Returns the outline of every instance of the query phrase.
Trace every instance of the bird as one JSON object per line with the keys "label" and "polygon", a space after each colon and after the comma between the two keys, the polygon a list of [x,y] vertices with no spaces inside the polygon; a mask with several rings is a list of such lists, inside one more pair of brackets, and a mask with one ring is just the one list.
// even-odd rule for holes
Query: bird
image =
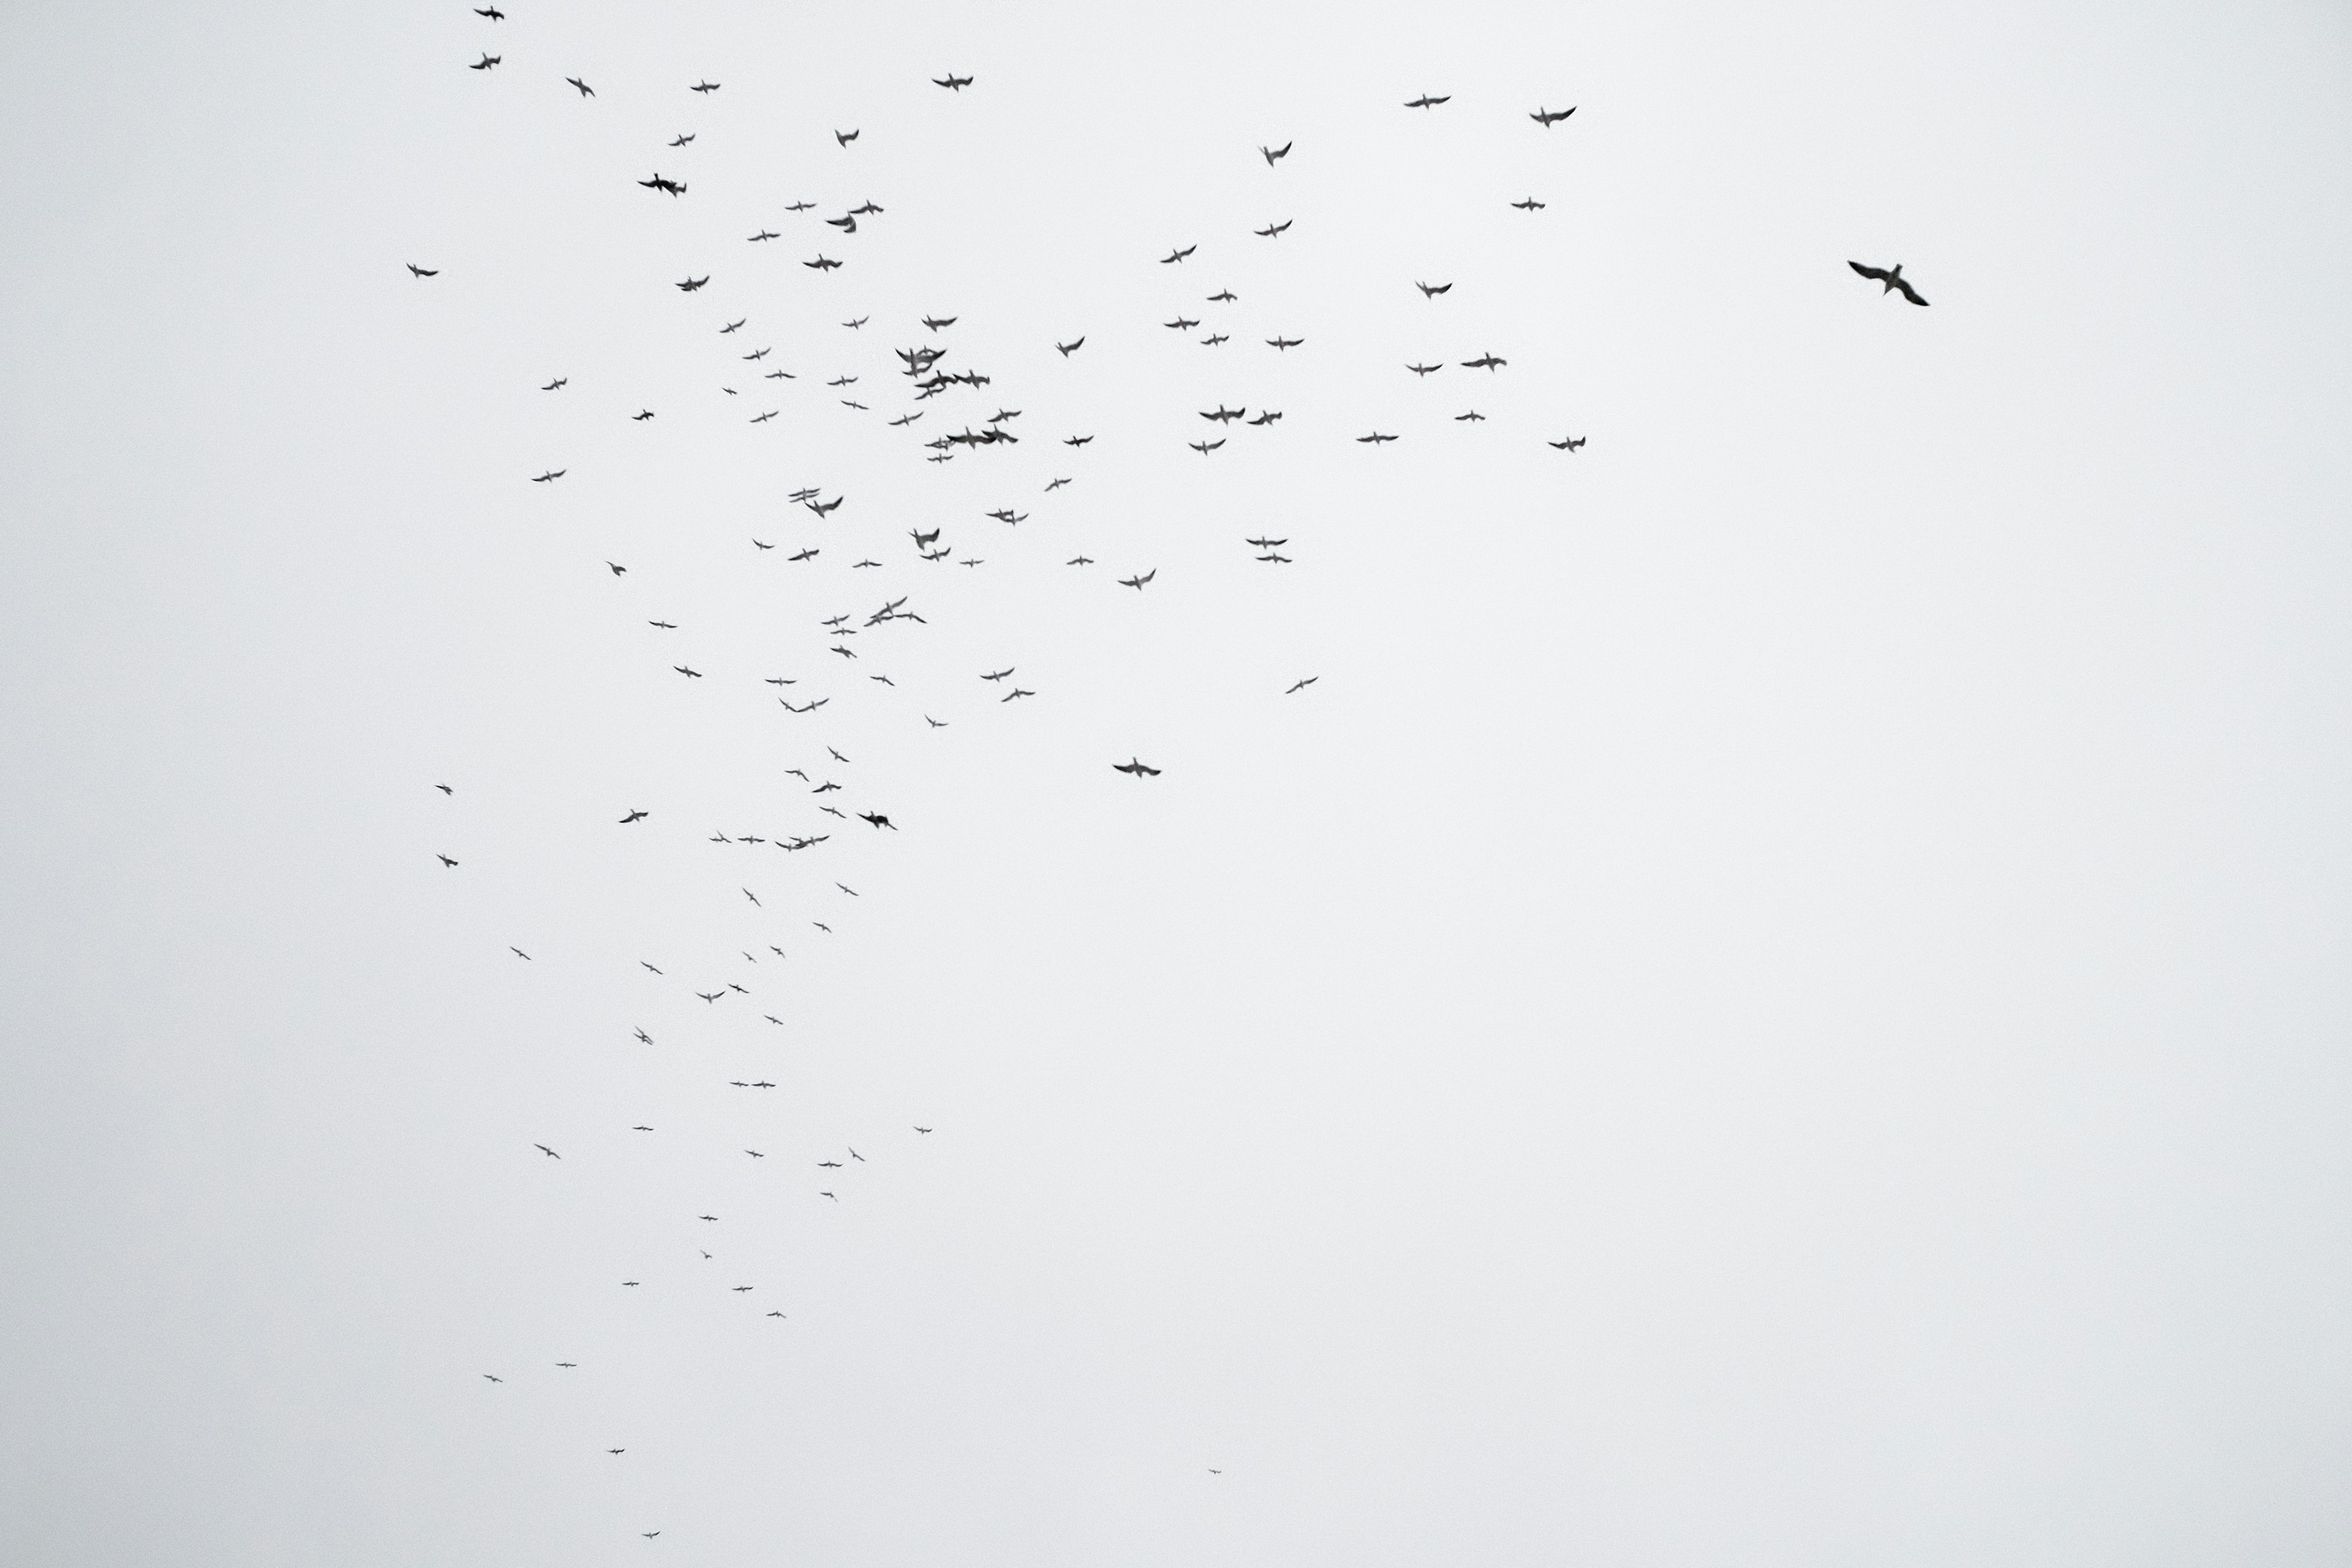
{"label": "bird", "polygon": [[1240,418],[1246,413],[1245,409],[1230,409],[1220,404],[1218,408],[1213,411],[1198,411],[1201,417],[1221,423],[1225,423]]}
{"label": "bird", "polygon": [[725,993],[723,992],[711,994],[695,993],[698,997],[709,1003],[714,1003],[724,996]]}
{"label": "bird", "polygon": [[1162,265],[1180,262],[1190,257],[1197,248],[1197,244],[1180,249],[1171,249],[1171,253],[1167,257],[1162,258]]}
{"label": "bird", "polygon": [[1013,673],[1015,667],[1008,667],[1004,669],[993,672],[984,673],[980,677],[984,680],[994,681],[1003,679]]}
{"label": "bird", "polygon": [[1208,302],[1237,302],[1238,297],[1228,289],[1206,297]]}
{"label": "bird", "polygon": [[866,812],[861,812],[858,816],[878,828],[888,827],[895,831],[896,827],[887,816],[884,814]]}
{"label": "bird", "polygon": [[569,470],[548,470],[533,479],[531,482],[551,482],[563,476]]}
{"label": "bird", "polygon": [[1256,236],[1271,237],[1278,237],[1291,226],[1293,220],[1285,220],[1278,224],[1273,224],[1266,227],[1254,232]]}
{"label": "bird", "polygon": [[1119,771],[1139,778],[1146,776],[1157,776],[1162,772],[1159,768],[1140,763],[1139,759],[1131,758],[1129,764],[1113,764],[1116,771]]}
{"label": "bird", "polygon": [[1904,278],[1902,264],[1897,263],[1891,269],[1871,267],[1858,261],[1849,261],[1849,265],[1855,273],[1866,279],[1883,282],[1883,293],[1899,290],[1907,300],[1916,305],[1926,307],[1928,303]]}
{"label": "bird", "polygon": [[835,269],[844,265],[841,261],[832,259],[820,253],[814,260],[804,262],[801,264],[805,268],[821,270]]}
{"label": "bird", "polygon": [[1556,442],[1548,442],[1548,444],[1556,449],[1573,451],[1580,448],[1586,444],[1586,437],[1572,437]]}
{"label": "bird", "polygon": [[634,422],[642,422],[656,417],[655,411],[648,409],[642,409],[631,417]]}
{"label": "bird", "polygon": [[784,210],[794,213],[812,209],[815,204],[804,201],[786,205]]}
{"label": "bird", "polygon": [[834,133],[839,145],[845,146],[859,136],[860,131],[855,130],[845,132],[835,130]]}
{"label": "bird", "polygon": [[856,232],[857,226],[855,216],[845,215],[839,218],[824,220],[829,226],[840,228],[846,234]]}
{"label": "bird", "polygon": [[569,85],[572,85],[583,97],[594,97],[593,89],[581,79],[573,77],[565,79]]}
{"label": "bird", "polygon": [[1460,363],[1466,368],[1485,368],[1490,371],[1507,364],[1508,362],[1487,352],[1477,359]]}
{"label": "bird", "polygon": [[748,318],[737,320],[723,326],[719,331],[719,335],[726,335],[730,334],[737,331],[747,322]]}
{"label": "bird", "polygon": [[927,1134],[934,1131],[933,1128],[917,1125],[912,1128],[919,1134]]}
{"label": "bird", "polygon": [[625,817],[619,820],[619,825],[627,825],[646,818],[649,814],[644,810],[633,808]]}
{"label": "bird", "polygon": [[665,973],[648,962],[641,961],[641,965],[657,975],[661,975]]}
{"label": "bird", "polygon": [[693,133],[682,133],[677,136],[667,145],[672,148],[678,148],[692,142],[697,139]]}
{"label": "bird", "polygon": [[482,1374],[486,1379],[494,1383],[502,1383],[504,1380],[495,1375],[485,1373]]}
{"label": "bird", "polygon": [[1262,144],[1258,149],[1270,167],[1279,159],[1288,154],[1294,143],[1287,142],[1281,149],[1271,149]]}
{"label": "bird", "polygon": [[455,868],[459,865],[458,861],[445,855],[436,855],[436,858],[446,868]]}
{"label": "bird", "polygon": [[1547,205],[1531,197],[1509,204],[1513,208],[1528,211],[1541,210]]}
{"label": "bird", "polygon": [[1066,344],[1056,342],[1054,347],[1066,358],[1082,346],[1086,340],[1084,334],[1078,339]]}
{"label": "bird", "polygon": [[774,239],[781,237],[775,232],[763,230],[751,237],[748,237],[748,242],[757,243]]}
{"label": "bird", "polygon": [[1032,690],[1016,687],[1007,693],[1000,701],[1008,703],[1020,698],[1034,696],[1036,693]]}
{"label": "bird", "polygon": [[1065,563],[1067,565],[1081,566],[1094,563],[1093,558],[1082,555],[1071,559]]}
{"label": "bird", "polygon": [[930,726],[936,728],[950,727],[946,721],[938,721],[926,714],[925,719],[927,723]]}
{"label": "bird", "polygon": [[1090,434],[1083,437],[1076,436],[1065,438],[1064,444],[1077,447],[1081,447],[1094,440],[1095,437]]}
{"label": "bird", "polygon": [[1132,587],[1139,591],[1156,576],[1156,567],[1150,572],[1126,579],[1119,580],[1119,584]]}
{"label": "bird", "polygon": [[415,277],[420,279],[438,276],[438,268],[425,268],[414,263],[405,263],[406,268]]}
{"label": "bird", "polygon": [[1359,444],[1371,443],[1376,444],[1395,441],[1398,437],[1394,435],[1386,435],[1376,432],[1362,437],[1356,438]]}
{"label": "bird", "polygon": [[677,629],[677,624],[660,620],[649,620],[646,624],[650,626],[659,629]]}
{"label": "bird", "polygon": [[761,907],[759,899],[747,889],[743,889],[748,900],[753,903],[755,907]]}
{"label": "bird", "polygon": [[972,84],[974,79],[969,76],[958,77],[951,73],[943,79],[931,79],[935,84],[952,90],[960,91],[962,88]]}
{"label": "bird", "polygon": [[1287,689],[1285,694],[1294,694],[1318,680],[1320,677],[1308,677],[1299,680]]}
{"label": "bird", "polygon": [[567,377],[557,377],[541,387],[541,391],[551,391],[559,389],[569,384]]}
{"label": "bird", "polygon": [[1210,442],[1192,442],[1188,444],[1191,447],[1205,456],[1225,443],[1223,438]]}
{"label": "bird", "polygon": [[520,957],[527,961],[530,961],[530,955],[517,947],[510,946],[510,950]]}
{"label": "bird", "polygon": [[476,8],[475,14],[496,22],[503,19],[505,14],[494,6],[488,8]]}
{"label": "bird", "polygon": [[1433,286],[1417,280],[1414,286],[1423,293],[1425,298],[1432,297],[1448,292],[1453,286],[1451,282],[1441,285]]}
{"label": "bird", "polygon": [[1279,351],[1286,351],[1288,347],[1303,345],[1304,340],[1278,338],[1265,341]]}
{"label": "bird", "polygon": [[700,278],[690,278],[675,285],[682,291],[690,292],[698,290],[709,281],[708,274]]}
{"label": "bird", "polygon": [[576,1368],[576,1363],[566,1362],[562,1362],[555,1363],[559,1368],[571,1369]]}
{"label": "bird", "polygon": [[480,61],[468,68],[477,70],[483,70],[490,68],[501,63],[502,57],[490,55],[485,52]]}
{"label": "bird", "polygon": [[1244,422],[1253,426],[1267,426],[1281,419],[1283,416],[1281,411],[1270,410],[1262,410],[1259,416]]}
{"label": "bird", "polygon": [[1287,542],[1286,539],[1270,539],[1260,537],[1248,539],[1244,542],[1255,548],[1262,550],[1271,550]]}
{"label": "bird", "polygon": [[1413,100],[1408,101],[1404,106],[1410,109],[1424,109],[1435,106],[1450,100],[1450,95],[1433,96],[1424,93]]}
{"label": "bird", "polygon": [[683,665],[673,668],[676,671],[692,679],[698,679],[702,678],[701,673]]}
{"label": "bird", "polygon": [[551,1158],[561,1159],[561,1154],[542,1143],[535,1143],[533,1146]]}
{"label": "bird", "polygon": [[1555,122],[1565,120],[1576,112],[1576,108],[1572,106],[1569,110],[1561,111],[1548,111],[1540,107],[1530,114],[1530,118],[1546,129]]}
{"label": "bird", "polygon": [[1475,410],[1454,416],[1455,422],[1482,422],[1487,417]]}
{"label": "bird", "polygon": [[1405,368],[1418,375],[1423,376],[1442,369],[1443,365],[1410,363]]}
{"label": "bird", "polygon": [[637,182],[641,186],[657,190],[674,196],[683,195],[688,188],[685,184],[664,177],[656,171],[648,180]]}
{"label": "bird", "polygon": [[719,89],[722,84],[705,79],[694,84],[689,89],[700,94],[707,94]]}
{"label": "bird", "polygon": [[454,789],[445,784],[436,784],[434,787],[439,789],[446,795],[454,795]]}
{"label": "bird", "polygon": [[1197,320],[1188,319],[1180,317],[1163,325],[1173,330],[1187,330],[1201,323]]}
{"label": "bird", "polygon": [[1216,346],[1229,341],[1229,334],[1216,333],[1205,338],[1200,341],[1205,346]]}

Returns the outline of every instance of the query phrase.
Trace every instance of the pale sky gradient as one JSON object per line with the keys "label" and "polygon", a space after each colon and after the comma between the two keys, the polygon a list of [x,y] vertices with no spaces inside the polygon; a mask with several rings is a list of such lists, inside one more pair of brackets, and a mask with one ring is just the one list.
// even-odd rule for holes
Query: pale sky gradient
{"label": "pale sky gradient", "polygon": [[[14,1562],[88,1565],[742,1563],[970,1568],[2305,1563],[2352,1554],[2352,16],[2332,5],[1024,6],[534,4],[494,26],[449,5],[16,5],[0,13],[0,1489]],[[926,340],[993,383],[909,407],[889,351]],[[1023,443],[926,465],[919,441],[1003,408]],[[816,623],[906,595],[926,623],[863,630],[851,665]],[[894,817],[896,834],[819,816],[793,766]],[[1846,260],[1903,261],[1932,308],[1885,299]],[[916,561],[907,531],[938,526],[974,570]],[[1285,411],[1270,429],[1202,423],[1218,403]],[[1011,664],[1036,698],[1007,706],[976,676]],[[803,484],[849,499],[822,522],[782,499]],[[709,841],[833,831],[804,854]],[[833,701],[789,717],[762,677]]]}

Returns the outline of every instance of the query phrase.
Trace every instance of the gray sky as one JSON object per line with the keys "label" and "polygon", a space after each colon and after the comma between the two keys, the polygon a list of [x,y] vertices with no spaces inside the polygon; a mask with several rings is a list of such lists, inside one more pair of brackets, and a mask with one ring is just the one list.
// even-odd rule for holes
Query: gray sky
{"label": "gray sky", "polygon": [[[406,7],[20,5],[0,14],[0,518],[5,995],[0,1497],[26,1563],[1126,1564],[2303,1563],[2352,1551],[2347,1000],[2347,310],[2327,266],[2352,243],[2352,22],[2332,6],[1296,7],[513,5],[495,26],[453,4]],[[922,341],[993,381],[913,405],[889,351]],[[1022,443],[926,465],[920,441],[1003,408]],[[866,628],[842,660],[817,622],[905,595],[924,623]],[[1902,261],[1933,307],[1883,298],[1846,260]],[[894,823],[824,817],[795,766]],[[907,531],[937,527],[975,570],[917,561]],[[803,854],[709,840],[832,832]],[[803,485],[848,499],[822,521],[783,500]],[[1285,418],[1211,428],[1220,402]]]}

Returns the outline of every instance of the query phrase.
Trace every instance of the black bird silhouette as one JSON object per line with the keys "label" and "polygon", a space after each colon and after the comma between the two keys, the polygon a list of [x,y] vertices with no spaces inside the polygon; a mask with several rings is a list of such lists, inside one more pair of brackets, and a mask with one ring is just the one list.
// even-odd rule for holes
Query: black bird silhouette
{"label": "black bird silhouette", "polygon": [[672,148],[681,147],[692,142],[696,138],[693,133],[681,133],[667,145]]}
{"label": "black bird silhouette", "polygon": [[952,325],[958,318],[946,318],[942,319],[927,316],[922,319],[922,324],[928,329],[936,331],[946,326]]}
{"label": "black bird silhouette", "polygon": [[787,558],[790,562],[801,562],[814,558],[821,552],[816,548],[811,546]]}
{"label": "black bird silhouette", "polygon": [[475,14],[496,22],[503,19],[504,13],[494,7],[488,8],[476,8]]}
{"label": "black bird silhouette", "polygon": [[1417,280],[1415,286],[1423,293],[1425,298],[1448,292],[1453,286],[1451,282],[1443,285],[1433,286]]}
{"label": "black bird silhouette", "polygon": [[1530,114],[1530,118],[1546,129],[1555,122],[1565,120],[1576,112],[1576,108],[1572,106],[1569,110],[1561,111],[1548,111],[1540,107]]}
{"label": "black bird silhouette", "polygon": [[1541,210],[1547,205],[1531,197],[1527,199],[1508,204],[1513,207],[1519,210],[1533,211]]}
{"label": "black bird silhouette", "polygon": [[993,672],[983,673],[981,677],[983,680],[993,681],[1000,680],[1008,677],[1013,673],[1015,667],[1008,667],[1004,669]]}
{"label": "black bird silhouette", "polygon": [[822,270],[836,269],[845,264],[841,262],[828,258],[821,253],[814,260],[802,263],[806,268]]}
{"label": "black bird silhouette", "polygon": [[1455,422],[1483,422],[1486,417],[1474,409],[1454,417]]}
{"label": "black bird silhouette", "polygon": [[1271,346],[1276,347],[1278,351],[1286,351],[1288,347],[1303,345],[1304,340],[1278,338],[1265,341]]}
{"label": "black bird silhouette", "polygon": [[1169,257],[1162,258],[1162,264],[1167,264],[1180,262],[1188,258],[1197,249],[1197,244],[1180,249],[1172,249]]}
{"label": "black bird silhouette", "polygon": [[583,97],[594,97],[593,89],[582,79],[575,77],[566,79],[568,84],[575,87]]}
{"label": "black bird silhouette", "polygon": [[719,993],[707,994],[699,993],[695,994],[700,998],[709,1003],[714,1003],[725,995],[725,991]]}
{"label": "black bird silhouette", "polygon": [[1925,307],[1929,303],[1903,278],[1903,267],[1899,262],[1890,269],[1874,268],[1851,259],[1849,265],[1854,272],[1866,279],[1883,282],[1883,293],[1899,291],[1913,304]]}
{"label": "black bird silhouette", "polygon": [[684,184],[667,179],[656,172],[646,181],[636,182],[643,187],[655,189],[676,196],[683,195],[688,187]]}
{"label": "black bird silhouette", "polygon": [[655,412],[649,409],[642,409],[638,413],[630,416],[633,422],[642,422],[655,417]]}
{"label": "black bird silhouette", "polygon": [[705,79],[695,84],[689,89],[704,95],[719,89],[722,84]]}
{"label": "black bird silhouette", "polygon": [[1187,443],[1191,447],[1205,456],[1225,443],[1223,438],[1210,442],[1198,442]]}
{"label": "black bird silhouette", "polygon": [[484,1373],[482,1374],[487,1380],[496,1383],[502,1383],[504,1380],[493,1374]]}
{"label": "black bird silhouette", "polygon": [[559,1153],[543,1144],[534,1143],[534,1147],[538,1149],[543,1153],[551,1158],[562,1159]]}
{"label": "black bird silhouette", "polygon": [[1508,363],[1504,360],[1488,353],[1476,359],[1461,363],[1465,368],[1485,368],[1490,371]]}
{"label": "black bird silhouette", "polygon": [[845,133],[835,129],[835,133],[838,144],[845,146],[859,136],[861,131],[854,130]]}
{"label": "black bird silhouette", "polygon": [[1418,375],[1423,376],[1442,369],[1443,365],[1430,364],[1409,363],[1406,368]]}
{"label": "black bird silhouette", "polygon": [[1201,340],[1202,343],[1205,346],[1215,346],[1229,341],[1229,334],[1217,333]]}
{"label": "black bird silhouette", "polygon": [[672,667],[677,671],[689,678],[701,679],[701,672],[696,671],[688,667],[683,666]]}
{"label": "black bird silhouette", "polygon": [[1261,426],[1269,425],[1281,419],[1283,416],[1281,411],[1268,410],[1262,410],[1259,416],[1245,421],[1251,426]]}
{"label": "black bird silhouette", "polygon": [[665,973],[646,961],[641,961],[641,965],[657,975],[661,975]]}
{"label": "black bird silhouette", "polygon": [[1150,572],[1126,579],[1119,580],[1119,585],[1126,585],[1140,590],[1156,577],[1156,567]]}
{"label": "black bird silhouette", "polygon": [[458,861],[445,855],[436,854],[436,858],[446,868],[455,868],[460,865]]}
{"label": "black bird silhouette", "polygon": [[1196,320],[1184,318],[1181,317],[1162,325],[1174,330],[1188,330],[1201,323]]}
{"label": "black bird silhouette", "polygon": [[436,787],[446,795],[454,795],[454,789],[445,784],[436,784]]}
{"label": "black bird silhouette", "polygon": [[1287,142],[1281,149],[1270,149],[1261,143],[1259,150],[1270,167],[1278,160],[1286,155],[1291,150],[1292,142]]}
{"label": "black bird silhouette", "polygon": [[737,331],[747,322],[748,318],[737,320],[723,326],[719,331],[719,335],[728,335]]}
{"label": "black bird silhouette", "polygon": [[1246,539],[1246,543],[1258,550],[1271,550],[1287,542],[1286,538],[1279,539],[1271,539],[1261,537]]}
{"label": "black bird silhouette", "polygon": [[649,620],[646,624],[650,626],[659,629],[677,629],[677,624],[661,620]]}
{"label": "black bird silhouette", "polygon": [[548,391],[558,390],[568,384],[568,377],[558,377],[542,386],[540,390]]}
{"label": "black bird silhouette", "polygon": [[1370,443],[1374,444],[1389,442],[1397,439],[1396,436],[1375,432],[1366,437],[1356,438],[1359,444]]}
{"label": "black bird silhouette", "polygon": [[467,68],[478,70],[483,70],[490,68],[500,63],[502,57],[490,55],[485,52],[480,61]]}
{"label": "black bird silhouette", "polygon": [[857,226],[856,217],[848,214],[839,218],[824,220],[830,226],[841,228],[845,233],[856,233]]}
{"label": "black bird silhouette", "polygon": [[438,268],[424,268],[413,263],[404,264],[414,276],[421,279],[437,276]]}
{"label": "black bird silhouette", "polygon": [[534,478],[531,482],[551,482],[563,476],[569,470],[549,470]]}
{"label": "black bird silhouette", "polygon": [[762,230],[749,238],[749,242],[761,242],[773,239],[780,237],[776,232]]}
{"label": "black bird silhouette", "polygon": [[1547,444],[1557,449],[1573,451],[1582,447],[1587,442],[1585,437],[1574,437]]}
{"label": "black bird silhouette", "polygon": [[1277,237],[1290,226],[1293,220],[1285,220],[1281,223],[1270,225],[1265,228],[1252,232],[1260,237]]}
{"label": "black bird silhouette", "polygon": [[1311,677],[1302,679],[1286,690],[1286,694],[1293,694],[1316,682],[1320,677]]}
{"label": "black bird silhouette", "polygon": [[815,204],[804,201],[788,204],[784,209],[789,212],[799,212],[812,209]]}
{"label": "black bird silhouette", "polygon": [[971,76],[958,77],[951,73],[943,79],[932,79],[934,84],[953,90],[960,91],[962,88],[972,84],[974,79]]}
{"label": "black bird silhouette", "polygon": [[878,828],[888,827],[896,831],[895,826],[887,815],[878,813],[862,812],[858,816]]}
{"label": "black bird silhouette", "polygon": [[1146,776],[1158,776],[1162,771],[1148,764],[1141,763],[1139,759],[1131,758],[1130,763],[1126,764],[1114,764],[1114,769],[1139,778]]}
{"label": "black bird silhouette", "polygon": [[1441,104],[1450,100],[1450,95],[1432,96],[1425,93],[1413,100],[1408,101],[1404,106],[1410,109],[1424,109]]}
{"label": "black bird silhouette", "polygon": [[1229,289],[1223,289],[1218,293],[1206,297],[1208,302],[1234,302],[1239,298]]}
{"label": "black bird silhouette", "polygon": [[709,281],[709,275],[698,278],[690,278],[687,280],[679,282],[676,285],[680,290],[689,292],[698,290]]}
{"label": "black bird silhouette", "polygon": [[646,818],[649,815],[646,811],[637,808],[634,808],[623,818],[618,820],[618,825],[627,825]]}
{"label": "black bird silhouette", "polygon": [[1056,342],[1054,347],[1066,358],[1084,344],[1085,338],[1082,334],[1081,338],[1066,344]]}

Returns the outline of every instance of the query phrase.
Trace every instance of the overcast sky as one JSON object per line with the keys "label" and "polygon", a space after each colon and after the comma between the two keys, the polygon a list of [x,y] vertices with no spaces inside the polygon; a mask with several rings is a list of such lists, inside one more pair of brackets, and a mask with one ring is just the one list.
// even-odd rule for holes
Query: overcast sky
{"label": "overcast sky", "polygon": [[[14,1560],[76,1564],[743,1563],[994,1567],[2310,1563],[2352,1552],[2352,18],[2336,5],[161,5],[98,3],[0,10],[0,1489]],[[917,403],[892,352],[923,342],[992,380]],[[1926,310],[1853,276],[1847,260],[1905,264]],[[1003,409],[1017,446],[924,448]]]}

